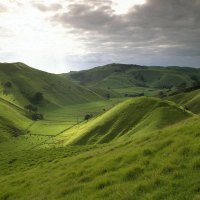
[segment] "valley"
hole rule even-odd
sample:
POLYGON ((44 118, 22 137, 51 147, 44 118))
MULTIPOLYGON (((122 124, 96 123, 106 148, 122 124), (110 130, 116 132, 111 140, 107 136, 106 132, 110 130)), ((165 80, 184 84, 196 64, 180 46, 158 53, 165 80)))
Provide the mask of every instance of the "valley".
POLYGON ((151 67, 135 65, 112 64, 78 72, 71 72, 67 74, 52 74, 34 69, 22 63, 0 63, 0 70, 0 196, 1 200, 16 199, 52 200, 59 199, 121 199, 149 199, 158 200, 162 199, 177 200, 187 199, 196 200, 200 198, 199 180, 200 170, 200 91, 198 87, 200 80, 200 70, 195 68, 177 67, 151 67))

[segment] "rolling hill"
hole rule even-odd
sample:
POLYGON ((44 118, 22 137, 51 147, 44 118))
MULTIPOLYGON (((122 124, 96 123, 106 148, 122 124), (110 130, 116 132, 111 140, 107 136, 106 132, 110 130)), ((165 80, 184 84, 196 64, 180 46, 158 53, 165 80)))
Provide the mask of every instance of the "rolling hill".
POLYGON ((185 67, 157 67, 151 66, 151 67, 135 65, 113 64, 107 65, 77 72, 71 72, 67 74, 63 74, 62 76, 66 77, 74 81, 82 84, 87 86, 107 89, 114 90, 117 92, 124 94, 127 93, 134 94, 140 92, 148 93, 153 88, 158 90, 159 89, 176 87, 184 83, 188 87, 194 84, 195 82, 200 80, 200 69, 185 67), (139 87, 139 91, 135 91, 135 87, 139 87), (127 90, 127 88, 132 88, 132 90, 127 90), (121 89, 124 88, 124 90, 121 89))
POLYGON ((125 140, 131 137, 135 134, 142 134, 148 132, 155 131, 174 124, 190 117, 194 115, 191 112, 187 111, 173 102, 161 100, 157 98, 145 97, 136 98, 130 99, 119 104, 105 113, 95 118, 74 127, 62 135, 60 139, 59 144, 77 144, 75 145, 98 144, 107 143, 112 141, 125 140), (63 140, 64 136, 67 139, 63 140))
POLYGON ((164 87, 176 87, 184 83, 189 86, 199 81, 199 70, 190 68, 166 67, 168 68, 114 64, 85 71, 59 75, 51 74, 33 69, 21 63, 14 63, 10 64, 0 64, 0 191, 0 200, 34 199, 63 200, 86 199, 90 200, 103 199, 125 199, 182 200, 198 200, 200 196, 199 182, 200 170, 200 143, 199 90, 184 92, 171 96, 167 100, 153 97, 121 98, 105 98, 105 94, 110 93, 111 97, 129 91, 139 93, 143 90, 150 96, 164 87), (30 119, 30 113, 23 107, 28 104, 32 104, 44 113, 44 120, 34 121, 30 119), (85 114, 93 114, 92 119, 84 120, 85 114))
MULTIPOLYGON (((170 126, 152 131, 145 130, 142 134, 134 134, 125 140, 103 144, 94 145, 68 146, 60 148, 36 149, 15 152, 15 154, 4 152, 0 152, 1 159, 0 172, 0 184, 1 190, 0 195, 0 199, 26 199, 27 197, 31 199, 57 199, 61 200, 68 199, 106 199, 110 200, 115 199, 136 199, 140 200, 147 199, 161 200, 159 199, 176 200, 184 199, 191 200, 195 200, 199 199, 199 191, 200 159, 199 154, 200 132, 200 120, 199 116, 190 116, 189 112, 186 116, 177 106, 167 102, 165 102, 169 107, 174 109, 180 117, 181 121, 170 126)), ((109 111, 114 113, 122 107, 126 108, 127 104, 131 104, 131 102, 127 102, 116 107, 116 109, 109 111)), ((151 107, 159 108, 155 103, 151 107)), ((147 106, 147 113, 151 108, 147 106)), ((123 118, 119 118, 119 124, 123 118)), ((104 115, 103 120, 107 117, 104 115)), ((152 99, 150 101, 157 101, 152 99)))
POLYGON ((29 113, 25 110, 5 100, 0 98, 0 139, 0 143, 5 141, 12 137, 17 137, 21 135, 26 133, 26 129, 32 122, 32 121, 29 117, 29 113))
MULTIPOLYGON (((5 141, 12 136, 18 136, 26 133, 26 130, 30 123, 34 123, 31 119, 31 113, 27 110, 23 108, 28 105, 32 105, 44 114, 48 111, 61 107, 72 104, 85 103, 104 99, 106 98, 89 89, 73 83, 65 78, 61 77, 58 75, 45 72, 34 69, 22 63, 0 63, 0 142, 5 141)), ((45 123, 42 122, 41 129, 45 127, 45 123)), ((57 123, 56 126, 49 126, 56 131, 54 127, 58 127, 57 123)))
POLYGON ((168 99, 177 103, 183 106, 189 110, 190 110, 194 113, 199 114, 200 112, 200 89, 198 89, 188 92, 182 92, 172 96, 167 97, 167 99, 168 99))
POLYGON ((80 103, 103 99, 100 95, 86 88, 79 85, 75 84, 68 80, 55 74, 52 74, 34 69, 22 63, 0 63, 0 80, 1 84, 0 89, 0 97, 9 101, 15 104, 23 107, 28 104, 32 103, 33 104, 38 104, 38 106, 45 106, 49 107, 56 106, 62 106, 67 104, 80 103), (39 93, 42 93, 44 97, 44 100, 40 102, 36 102, 35 95, 39 93))

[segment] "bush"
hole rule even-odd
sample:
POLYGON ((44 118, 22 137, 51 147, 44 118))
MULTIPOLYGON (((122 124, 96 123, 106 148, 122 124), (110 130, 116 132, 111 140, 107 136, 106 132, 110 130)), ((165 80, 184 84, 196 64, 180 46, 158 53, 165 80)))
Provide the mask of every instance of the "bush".
POLYGON ((39 120, 43 120, 44 119, 43 114, 38 113, 34 113, 33 115, 32 113, 32 120, 36 121, 39 120))
POLYGON ((91 114, 86 114, 84 118, 84 120, 88 120, 87 121, 93 117, 93 115, 91 114))
POLYGON ((44 99, 43 95, 44 94, 40 92, 36 92, 32 99, 33 102, 35 103, 39 103, 44 99))
POLYGON ((4 87, 11 88, 12 87, 12 83, 9 81, 8 81, 4 83, 3 84, 4 87))
POLYGON ((123 96, 128 97, 139 97, 144 96, 144 93, 140 93, 132 94, 127 94, 127 93, 123 96))
POLYGON ((161 99, 166 97, 167 95, 162 91, 161 90, 158 94, 159 98, 161 98, 161 99))
POLYGON ((38 111, 37 107, 34 106, 30 104, 28 106, 27 104, 24 108, 28 110, 30 112, 37 112, 38 111))
POLYGON ((109 100, 111 96, 108 92, 105 96, 107 100, 109 100))
POLYGON ((183 82, 177 86, 176 89, 178 92, 182 92, 186 89, 187 85, 187 83, 185 82, 183 82))

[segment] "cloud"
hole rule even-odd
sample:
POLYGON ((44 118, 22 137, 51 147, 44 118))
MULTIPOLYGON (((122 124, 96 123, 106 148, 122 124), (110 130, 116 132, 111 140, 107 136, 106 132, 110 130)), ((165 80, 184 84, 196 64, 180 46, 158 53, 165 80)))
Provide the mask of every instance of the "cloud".
MULTIPOLYGON (((73 67, 80 69, 114 62, 143 64, 148 65, 188 65, 199 66, 200 60, 200 45, 199 41, 200 29, 200 0, 146 0, 146 3, 138 5, 130 5, 126 2, 137 2, 137 0, 59 0, 34 0, 23 2, 20 0, 8 0, 0 2, 0 13, 3 17, 0 18, 0 28, 1 58, 6 57, 7 59, 25 62, 31 65, 38 66, 45 65, 45 70, 49 68, 52 72, 54 67, 58 62, 60 66, 67 64, 73 71, 73 67), (120 6, 124 1, 129 9, 122 7, 123 12, 120 11, 120 6), (116 8, 116 2, 120 2, 116 8), (4 55, 2 52, 10 52, 4 55)), ((60 72, 61 68, 56 67, 55 70, 60 72)))
POLYGON ((50 5, 43 4, 41 3, 37 3, 33 2, 32 5, 39 10, 43 12, 56 11, 60 10, 61 8, 62 10, 62 5, 57 3, 54 3, 50 5))
POLYGON ((9 10, 8 9, 5 5, 1 4, 0 5, 0 13, 5 13, 9 10))
POLYGON ((145 5, 135 6, 130 9, 128 13, 121 15, 115 14, 110 2, 106 3, 94 4, 94 0, 87 3, 76 3, 72 4, 68 7, 68 11, 54 15, 50 20, 54 23, 61 24, 66 30, 70 30, 74 34, 83 42, 84 42, 91 51, 100 54, 104 52, 105 55, 114 54, 123 57, 127 55, 131 56, 136 54, 145 55, 156 55, 163 54, 183 56, 187 55, 196 56, 200 56, 199 34, 200 36, 200 4, 199 0, 147 0, 145 5))

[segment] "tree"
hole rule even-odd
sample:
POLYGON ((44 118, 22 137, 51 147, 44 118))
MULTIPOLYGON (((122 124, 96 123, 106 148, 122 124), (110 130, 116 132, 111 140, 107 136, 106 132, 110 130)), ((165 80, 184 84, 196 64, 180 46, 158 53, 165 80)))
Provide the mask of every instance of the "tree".
POLYGON ((91 114, 86 114, 84 118, 84 120, 88 121, 89 119, 93 117, 93 115, 91 114))
POLYGON ((24 107, 24 108, 28 110, 30 112, 37 112, 38 109, 36 109, 38 108, 30 104, 29 104, 24 107))
POLYGON ((160 91, 158 95, 161 99, 162 98, 166 97, 166 94, 162 91, 160 91))
POLYGON ((37 113, 33 113, 32 116, 32 120, 36 121, 39 120, 43 120, 44 119, 43 114, 37 113))
POLYGON ((192 86, 195 87, 200 87, 200 80, 197 80, 193 82, 192 86))
POLYGON ((110 98, 110 94, 108 93, 105 95, 107 100, 111 99, 110 98))
POLYGON ((40 92, 36 92, 32 99, 33 102, 38 103, 39 103, 44 99, 43 95, 44 94, 40 92))
POLYGON ((11 88, 12 87, 12 83, 9 81, 8 81, 4 83, 3 84, 4 87, 11 88))
POLYGON ((187 85, 186 82, 182 82, 181 84, 177 86, 177 90, 181 92, 185 90, 187 85))

